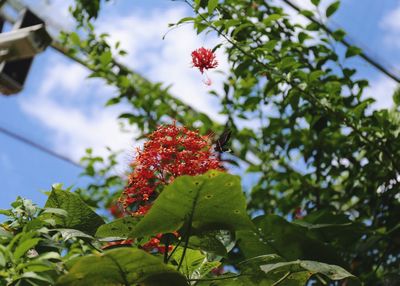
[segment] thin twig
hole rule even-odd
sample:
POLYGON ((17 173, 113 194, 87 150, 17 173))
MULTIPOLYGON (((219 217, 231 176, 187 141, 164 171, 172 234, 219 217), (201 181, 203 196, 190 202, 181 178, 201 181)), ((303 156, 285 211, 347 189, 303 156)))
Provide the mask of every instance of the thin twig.
POLYGON ((290 271, 288 272, 282 277, 277 281, 272 284, 271 286, 276 286, 280 284, 282 282, 292 273, 290 271))

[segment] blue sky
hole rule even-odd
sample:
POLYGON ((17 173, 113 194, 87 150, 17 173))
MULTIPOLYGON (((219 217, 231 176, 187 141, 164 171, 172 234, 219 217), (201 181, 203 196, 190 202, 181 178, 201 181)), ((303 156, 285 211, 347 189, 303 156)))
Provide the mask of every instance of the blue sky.
MULTIPOLYGON (((104 146, 126 151, 121 160, 122 164, 118 171, 122 174, 130 159, 136 143, 132 140, 132 133, 121 133, 115 119, 126 107, 122 106, 104 109, 103 105, 116 91, 108 87, 100 80, 86 78, 88 71, 50 48, 36 57, 23 91, 16 96, 6 97, 0 96, 0 125, 35 141, 77 161, 83 154, 85 148, 92 146, 97 154, 106 154, 104 146)), ((160 39, 168 29, 167 24, 186 16, 191 12, 182 3, 165 0, 131 1, 123 0, 114 0, 107 4, 96 25, 100 31, 110 32, 113 41, 120 40, 122 45, 130 54, 120 60, 154 81, 162 81, 173 84, 172 93, 183 100, 210 114, 215 120, 221 120, 215 100, 208 94, 209 88, 202 84, 199 73, 190 68, 190 52, 201 45, 212 46, 219 41, 212 36, 198 36, 187 26, 169 33, 166 40, 160 39)), ((0 179, 2 188, 0 192, 0 208, 6 208, 19 195, 29 198, 42 205, 46 198, 40 191, 49 189, 53 183, 60 182, 68 186, 84 184, 84 179, 79 178, 80 169, 43 153, 0 134, 0 179)), ((349 36, 384 63, 388 63, 391 67, 400 69, 400 1, 392 0, 377 1, 373 0, 343 0, 341 8, 330 24, 340 26, 349 32, 349 36)), ((372 86, 366 94, 377 99, 376 108, 391 107, 391 95, 396 85, 392 80, 381 74, 360 59, 347 62, 359 68, 361 77, 367 78, 372 86)), ((67 12, 69 1, 57 0, 24 0, 32 9, 49 19, 49 23, 69 30, 72 26, 72 21, 67 12)), ((221 76, 216 73, 212 75, 214 82, 213 89, 220 89, 221 76)), ((227 65, 223 55, 219 55, 221 61, 220 70, 227 70, 227 65)), ((303 5, 308 6, 305 0, 297 0, 303 5)), ((304 21, 294 14, 295 20, 304 21)), ((322 1, 325 7, 329 1, 322 1)))

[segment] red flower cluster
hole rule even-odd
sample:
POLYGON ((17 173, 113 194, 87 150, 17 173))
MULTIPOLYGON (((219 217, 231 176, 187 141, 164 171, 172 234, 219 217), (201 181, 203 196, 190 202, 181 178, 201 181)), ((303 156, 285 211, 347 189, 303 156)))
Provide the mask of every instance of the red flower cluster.
POLYGON ((190 53, 192 57, 193 67, 198 67, 201 73, 203 73, 205 69, 206 70, 213 68, 215 68, 218 66, 218 62, 216 59, 215 53, 212 50, 202 47, 190 53))
POLYGON ((151 206, 154 200, 162 190, 164 186, 170 183, 177 177, 183 175, 197 175, 202 174, 212 169, 223 169, 222 165, 216 154, 213 153, 209 138, 206 136, 202 136, 197 132, 191 131, 184 127, 179 127, 174 124, 161 126, 149 136, 149 141, 144 144, 143 150, 138 150, 138 153, 132 166, 134 170, 130 175, 128 185, 121 196, 120 201, 128 213, 135 215, 143 215, 147 213, 151 206))

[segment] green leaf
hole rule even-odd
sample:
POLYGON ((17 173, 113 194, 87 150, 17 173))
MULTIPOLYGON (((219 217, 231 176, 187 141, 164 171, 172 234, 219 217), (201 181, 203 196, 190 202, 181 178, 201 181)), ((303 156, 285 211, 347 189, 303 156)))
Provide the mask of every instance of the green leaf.
POLYGON ((239 231, 237 235, 239 246, 246 258, 249 258, 265 254, 271 254, 275 253, 288 260, 302 259, 313 260, 318 260, 324 262, 343 265, 342 261, 331 246, 325 244, 307 235, 307 230, 300 226, 293 223, 289 223, 284 219, 275 215, 257 217, 254 222, 258 228, 257 232, 251 231, 239 231))
POLYGON ((222 229, 235 230, 252 228, 252 224, 246 212, 246 201, 243 193, 241 189, 240 177, 221 172, 212 170, 203 175, 195 176, 181 176, 163 190, 146 216, 137 224, 130 236, 139 237, 154 235, 160 233, 167 233, 175 231, 179 229, 186 223, 191 223, 194 230, 204 231, 205 230, 222 229))
POLYGON ((299 12, 302 16, 303 15, 307 17, 313 17, 314 15, 314 13, 310 10, 302 10, 299 12))
POLYGON ((320 274, 325 276, 332 280, 341 280, 347 278, 355 278, 354 276, 341 267, 334 265, 327 264, 314 261, 300 260, 286 262, 279 255, 272 254, 270 255, 263 255, 242 262, 238 265, 241 270, 241 273, 248 277, 256 285, 280 285, 301 286, 308 285, 307 282, 313 275, 320 274))
POLYGON ((79 35, 75 32, 73 32, 69 35, 70 37, 70 41, 71 39, 72 44, 79 46, 80 44, 80 39, 79 35))
POLYGON ((67 217, 68 215, 67 211, 66 211, 62 209, 56 208, 46 208, 43 210, 43 214, 56 214, 60 216, 67 217))
POLYGON ((306 40, 308 39, 312 39, 312 37, 306 33, 302 32, 301 31, 298 35, 299 42, 302 43, 306 40))
POLYGON ((99 227, 96 232, 95 236, 100 238, 109 237, 127 238, 134 228, 136 224, 140 221, 140 219, 135 217, 123 217, 107 224, 105 224, 99 227))
POLYGON ((117 97, 115 97, 110 99, 106 102, 105 106, 109 106, 117 104, 121 101, 121 99, 117 97))
POLYGON ((340 1, 337 1, 333 3, 329 6, 328 7, 326 11, 326 15, 328 18, 334 14, 336 12, 340 5, 340 1))
POLYGON ((5 237, 9 238, 13 237, 13 233, 7 230, 0 226, 0 237, 5 237))
MULTIPOLYGON (((47 275, 40 275, 34 272, 29 271, 22 274, 19 279, 32 279, 47 282, 47 285, 53 285, 54 283, 53 279, 47 275)), ((30 284, 32 285, 30 282, 28 285, 30 284)), ((36 284, 32 284, 34 285, 36 285, 36 284)), ((17 285, 19 285, 18 283, 17 285)), ((23 285, 25 285, 24 283, 23 285)))
POLYGON ((347 50, 345 56, 347 58, 355 56, 360 54, 362 51, 361 49, 355 46, 349 46, 347 50))
POLYGON ((332 265, 314 261, 309 261, 305 260, 303 261, 297 260, 299 261, 287 262, 281 262, 269 264, 260 265, 260 269, 265 273, 267 277, 272 276, 280 275, 281 277, 279 281, 287 281, 291 283, 290 285, 297 285, 301 286, 305 285, 311 276, 317 274, 321 274, 327 277, 332 280, 341 280, 347 278, 356 278, 352 274, 348 272, 340 266, 332 265))
POLYGON ((318 6, 320 2, 320 0, 311 0, 312 4, 316 6, 318 6))
POLYGON ((393 102, 397 105, 395 106, 399 106, 400 104, 400 88, 397 88, 394 93, 392 97, 393 98, 393 102))
POLYGON ((12 215, 12 211, 7 209, 0 209, 0 215, 11 216, 12 215))
POLYGON ((294 221, 293 223, 300 225, 307 230, 307 235, 325 243, 332 244, 336 243, 343 247, 347 246, 352 247, 353 244, 359 242, 361 236, 366 233, 365 228, 360 225, 353 222, 346 217, 348 216, 342 215, 332 214, 329 210, 325 209, 325 210, 316 211, 302 218, 304 219, 294 221))
POLYGON ((268 17, 263 20, 264 25, 269 26, 270 26, 275 22, 283 17, 283 15, 279 14, 272 14, 268 16, 268 17))
POLYGON ((318 31, 320 28, 320 24, 313 22, 309 24, 306 27, 307 30, 312 31, 318 31))
POLYGON ((24 255, 27 251, 31 249, 38 244, 41 239, 39 238, 33 238, 24 241, 16 247, 16 248, 13 255, 15 259, 18 259, 24 255))
POLYGON ((312 72, 309 75, 309 81, 311 82, 320 80, 320 77, 326 74, 325 73, 325 72, 321 70, 316 70, 312 72))
POLYGON ((178 272, 164 264, 161 260, 141 250, 128 248, 121 248, 108 251, 101 255, 90 255, 77 259, 70 270, 69 273, 63 276, 57 281, 56 285, 63 286, 69 285, 74 286, 103 285, 135 285, 139 284, 143 285, 160 286, 169 285, 184 286, 188 285, 185 278, 178 272))
POLYGON ((0 267, 5 267, 6 263, 7 263, 5 255, 4 256, 3 252, 0 251, 0 267))
POLYGON ((103 219, 98 215, 88 206, 87 206, 77 194, 71 192, 53 188, 53 189, 45 205, 45 208, 56 208, 65 210, 68 214, 67 217, 61 216, 54 214, 45 214, 55 219, 56 223, 60 226, 66 228, 76 229, 84 232, 90 235, 94 235, 98 227, 104 223, 103 219))
POLYGON ((54 229, 58 231, 59 231, 64 240, 68 240, 68 239, 76 237, 93 239, 93 237, 81 231, 74 229, 54 229))
POLYGON ((365 110, 370 104, 370 102, 366 100, 362 102, 355 107, 353 111, 355 116, 358 118, 360 118, 363 114, 365 110))
POLYGON ((99 58, 101 63, 103 66, 107 66, 112 60, 112 53, 109 51, 105 51, 107 52, 102 53, 99 58))
POLYGON ((218 5, 218 0, 209 0, 207 6, 209 15, 210 14, 212 14, 215 9, 218 5))
POLYGON ((219 230, 214 231, 206 232, 198 236, 191 236, 189 242, 189 247, 191 248, 198 249, 221 256, 226 256, 229 251, 234 247, 236 242, 234 237, 229 231, 219 230))
POLYGON ((186 22, 193 21, 196 19, 192 17, 185 17, 181 19, 175 24, 178 25, 186 22))
POLYGON ((332 33, 333 38, 337 41, 339 41, 343 40, 346 35, 346 32, 342 29, 338 29, 332 33))
POLYGON ((195 249, 200 249, 207 252, 213 253, 217 255, 224 256, 228 255, 227 254, 226 248, 224 246, 219 240, 212 236, 191 236, 189 242, 189 247, 195 249))
MULTIPOLYGON (((198 279, 203 277, 207 274, 213 269, 217 267, 221 264, 219 261, 208 261, 205 255, 201 251, 189 249, 186 249, 185 257, 184 258, 182 264, 181 272, 187 277, 191 279, 198 279)), ((178 247, 173 254, 172 259, 175 260, 176 264, 179 264, 183 254, 183 247, 178 247)))

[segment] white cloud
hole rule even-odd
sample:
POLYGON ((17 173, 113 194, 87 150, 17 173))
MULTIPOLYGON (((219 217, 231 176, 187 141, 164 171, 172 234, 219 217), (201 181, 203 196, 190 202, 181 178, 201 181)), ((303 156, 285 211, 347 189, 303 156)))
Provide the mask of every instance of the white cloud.
POLYGON ((400 32, 400 20, 399 22, 400 16, 400 4, 397 8, 391 11, 383 17, 383 18, 380 24, 382 28, 393 31, 398 32, 400 32))
POLYGON ((393 47, 397 48, 400 47, 400 20, 399 22, 400 16, 400 3, 396 8, 383 16, 379 24, 381 28, 384 32, 384 41, 387 47, 393 47))
POLYGON ((83 80, 89 75, 89 71, 81 65, 76 64, 72 62, 66 63, 60 63, 58 58, 48 58, 48 62, 51 67, 44 72, 43 77, 44 80, 38 91, 38 96, 46 97, 53 91, 62 89, 67 96, 78 95, 78 91, 80 87, 84 84, 83 80))
POLYGON ((375 79, 370 81, 370 87, 364 91, 365 97, 370 97, 375 99, 376 101, 372 106, 373 109, 391 108, 393 104, 392 96, 397 86, 395 81, 387 77, 382 75, 375 79))
MULTIPOLYGON (((169 32, 163 41, 162 37, 168 30, 168 23, 173 23, 188 15, 188 10, 179 7, 167 10, 155 10, 149 13, 143 14, 137 12, 125 17, 110 16, 112 19, 104 19, 97 28, 110 34, 113 42, 120 41, 122 48, 128 51, 128 57, 121 59, 134 69, 142 72, 149 80, 162 82, 166 85, 172 84, 171 93, 193 107, 206 113, 218 121, 224 117, 217 115, 219 109, 218 100, 207 93, 211 88, 203 84, 203 77, 198 70, 191 68, 191 52, 202 46, 210 48, 219 43, 217 38, 211 35, 199 36, 193 31, 191 25, 184 25, 169 32), (108 25, 111 20, 113 25, 108 25)), ((213 82, 212 89, 221 90, 223 75, 209 70, 208 74, 213 82)), ((216 54, 219 62, 218 70, 228 71, 228 64, 225 56, 220 49, 216 54)))
POLYGON ((14 165, 12 161, 6 153, 0 153, 0 165, 2 169, 9 171, 11 171, 15 169, 14 165))
POLYGON ((71 31, 74 26, 74 22, 73 18, 69 12, 69 7, 75 2, 72 0, 22 0, 25 6, 29 7, 33 12, 41 18, 48 24, 47 28, 51 34, 56 37, 60 31, 71 31))
MULTIPOLYGON (((323 22, 330 20, 325 17, 325 15, 326 8, 334 1, 330 0, 322 0, 317 8, 310 0, 292 0, 291 2, 295 5, 301 9, 306 10, 310 10, 314 12, 316 19, 323 22)), ((289 15, 290 19, 293 23, 297 23, 304 26, 309 24, 311 22, 306 17, 300 14, 290 6, 286 4, 281 1, 276 1, 275 4, 283 6, 285 8, 285 12, 289 15)))
POLYGON ((96 154, 106 154, 104 147, 109 146, 116 150, 125 149, 132 145, 133 134, 122 133, 116 120, 123 107, 105 109, 103 105, 105 100, 104 95, 110 95, 110 89, 105 87, 100 81, 86 78, 88 72, 75 63, 66 63, 62 61, 57 62, 54 58, 49 58, 50 63, 44 73, 45 80, 36 92, 29 93, 18 101, 23 111, 33 118, 41 122, 44 126, 52 131, 50 140, 57 152, 77 160, 83 155, 86 148, 93 147, 96 154))
POLYGON ((106 154, 104 147, 109 146, 115 150, 126 149, 132 144, 131 138, 133 134, 125 134, 121 133, 118 123, 115 119, 117 114, 110 109, 102 110, 101 107, 94 107, 90 114, 83 112, 78 108, 65 107, 50 99, 39 100, 39 101, 23 103, 22 107, 28 114, 39 120, 54 132, 52 140, 57 151, 78 160, 84 154, 84 150, 88 147, 92 147, 96 154, 106 154))
MULTIPOLYGON (((45 79, 34 92, 27 93, 19 102, 23 111, 52 131, 50 140, 56 150, 62 154, 70 156, 76 160, 82 156, 85 148, 92 146, 96 153, 104 153, 104 146, 109 146, 113 149, 132 150, 133 143, 131 139, 134 134, 122 134, 115 118, 120 114, 124 107, 104 108, 103 104, 108 97, 115 94, 115 90, 107 86, 100 80, 86 78, 89 73, 86 69, 75 63, 63 60, 59 57, 48 56, 46 66, 41 68, 42 78, 45 79)), ((218 100, 207 94, 210 88, 203 84, 202 76, 198 70, 191 68, 191 51, 202 46, 213 47, 217 42, 216 37, 210 36, 199 36, 189 27, 181 27, 169 33, 166 39, 162 40, 163 36, 168 29, 167 24, 176 21, 187 15, 187 11, 181 8, 176 9, 148 11, 144 15, 136 11, 127 16, 111 15, 101 19, 98 29, 109 33, 114 41, 121 40, 121 46, 129 52, 128 56, 120 59, 125 63, 142 73, 152 81, 158 81, 173 85, 170 91, 185 102, 221 121, 221 116, 217 116, 218 106, 218 100)), ((213 79, 214 83, 211 88, 221 89, 220 84, 223 76, 214 72, 209 72, 209 76, 213 79)), ((227 70, 227 62, 223 54, 218 52, 219 69, 227 70)))

